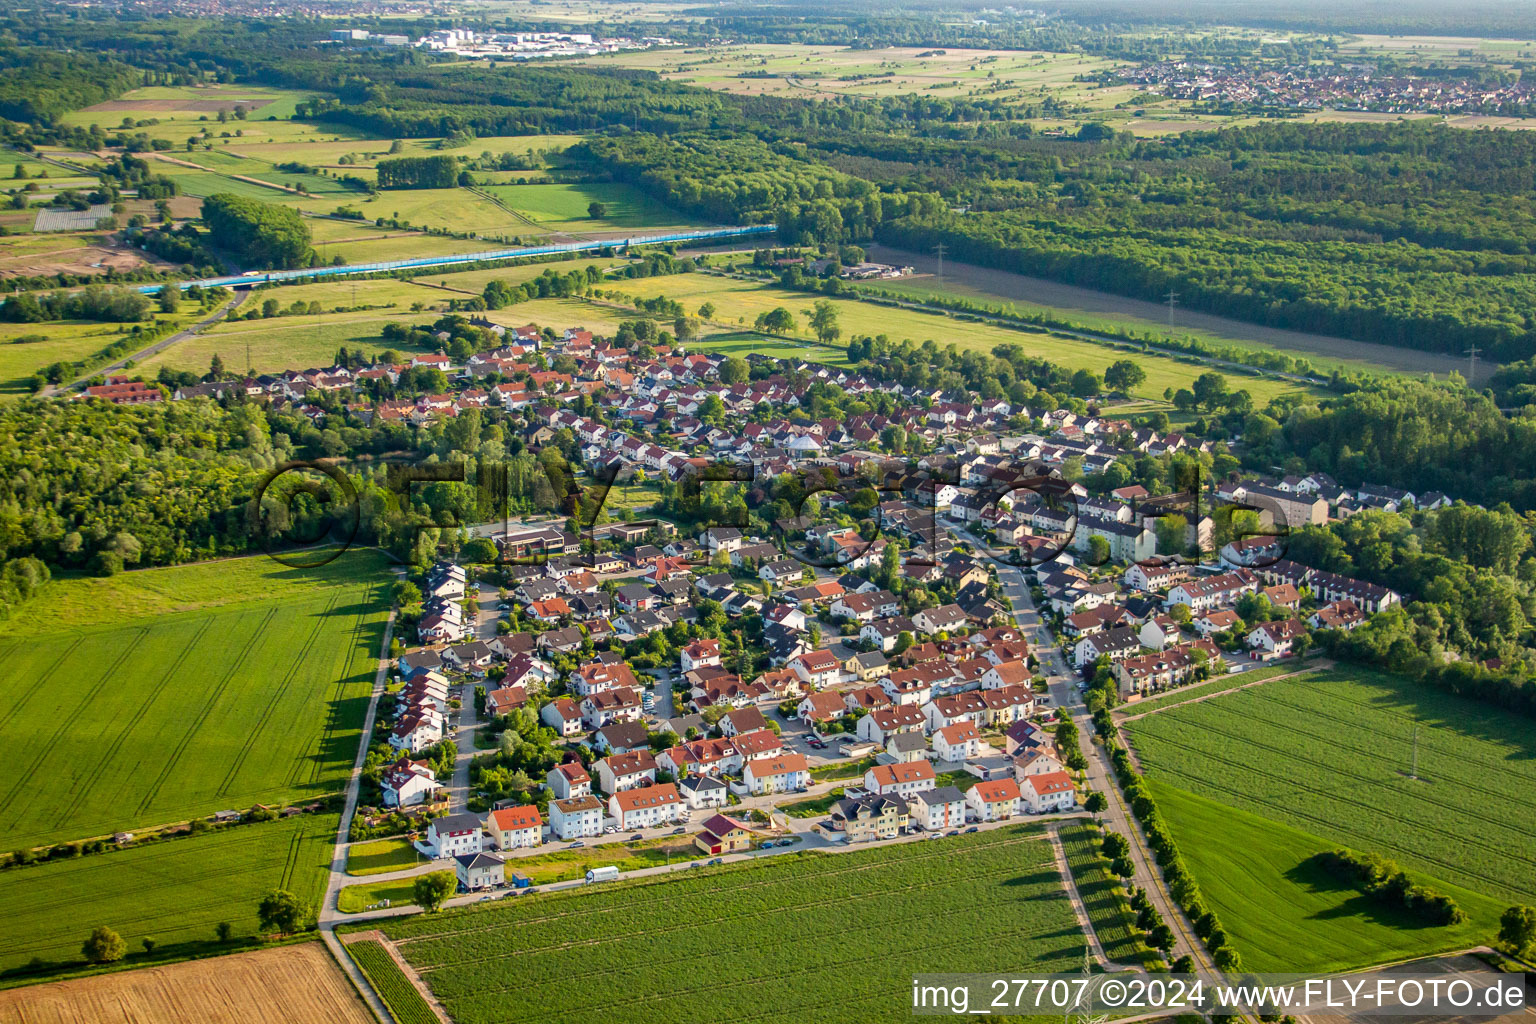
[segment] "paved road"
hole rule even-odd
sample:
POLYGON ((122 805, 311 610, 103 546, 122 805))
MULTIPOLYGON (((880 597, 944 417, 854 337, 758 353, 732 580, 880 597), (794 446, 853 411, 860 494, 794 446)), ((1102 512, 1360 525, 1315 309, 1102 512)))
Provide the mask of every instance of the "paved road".
MULTIPOLYGON (((1141 828, 1124 803, 1105 747, 1095 742, 1092 719, 1076 687, 1078 676, 1070 667, 1038 613, 1021 570, 993 559, 1004 594, 1012 604, 1015 621, 1036 655, 1054 705, 1071 716, 1078 727, 1080 747, 1088 761, 1087 782, 1090 788, 1106 795, 1109 806, 1100 818, 1107 827, 1126 836, 1130 843, 1135 873, 1131 881, 1146 891, 1150 900, 1175 932, 1177 941, 1171 956, 1193 955, 1198 966, 1209 967, 1209 959, 1184 915, 1165 888, 1162 875, 1148 849, 1141 828)), ((951 527, 951 533, 958 539, 970 539, 962 531, 951 527)))
POLYGON ((104 367, 94 369, 84 376, 60 387, 49 387, 42 393, 49 398, 89 377, 113 373, 124 369, 129 362, 137 362, 154 355, 177 343, 199 334, 203 329, 227 316, 247 296, 238 293, 205 318, 145 348, 124 357, 104 367))
POLYGON ((450 812, 457 813, 467 810, 470 765, 477 752, 474 743, 474 734, 479 724, 476 712, 473 681, 466 681, 461 688, 461 705, 455 737, 458 750, 453 773, 448 789, 450 812))
POLYGON ((389 667, 388 653, 397 612, 392 609, 387 620, 372 692, 366 713, 358 749, 347 788, 345 802, 338 829, 326 890, 318 917, 319 927, 323 940, 333 956, 381 1021, 393 1021, 392 1017, 371 985, 346 953, 334 933, 338 913, 336 909, 337 896, 346 880, 345 867, 348 854, 350 826, 356 811, 360 789, 360 778, 377 713, 379 699, 384 693, 389 667))

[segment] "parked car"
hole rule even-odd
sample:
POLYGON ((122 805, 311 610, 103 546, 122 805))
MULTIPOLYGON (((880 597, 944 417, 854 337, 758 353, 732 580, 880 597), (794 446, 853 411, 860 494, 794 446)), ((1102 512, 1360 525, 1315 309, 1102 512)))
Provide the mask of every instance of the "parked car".
POLYGON ((569 844, 565 849, 576 849, 583 848, 584 844, 579 840, 569 844))
POLYGON ((636 833, 629 838, 631 842, 635 841, 639 841, 643 840, 644 836, 640 833, 636 833))
POLYGON ((978 832, 978 826, 972 826, 965 829, 966 834, 978 832))
POLYGON ((957 829, 949 831, 946 835, 952 837, 960 835, 960 830, 957 829))
POLYGON ((669 835, 681 835, 685 833, 686 829, 680 826, 673 830, 669 835))
POLYGON ((723 864, 723 858, 714 858, 708 862, 709 866, 719 865, 723 864))
POLYGON ((812 737, 807 742, 808 746, 818 750, 825 749, 826 745, 824 742, 819 739, 812 737))

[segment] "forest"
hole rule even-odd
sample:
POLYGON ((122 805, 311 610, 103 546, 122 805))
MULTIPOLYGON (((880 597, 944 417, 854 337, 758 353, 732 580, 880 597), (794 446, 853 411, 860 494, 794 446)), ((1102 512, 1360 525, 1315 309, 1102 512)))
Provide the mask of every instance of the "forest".
POLYGON ((310 230, 294 210, 227 193, 209 196, 202 204, 202 216, 214 244, 225 250, 239 255, 251 265, 265 269, 303 267, 311 264, 315 255, 310 246, 310 230))

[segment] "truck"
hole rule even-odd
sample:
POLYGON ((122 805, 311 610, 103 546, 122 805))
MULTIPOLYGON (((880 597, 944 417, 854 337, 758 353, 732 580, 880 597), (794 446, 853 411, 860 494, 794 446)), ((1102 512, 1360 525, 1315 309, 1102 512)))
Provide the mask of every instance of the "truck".
POLYGON ((586 874, 586 882, 589 884, 616 880, 619 876, 619 870, 617 866, 610 865, 588 870, 586 874))

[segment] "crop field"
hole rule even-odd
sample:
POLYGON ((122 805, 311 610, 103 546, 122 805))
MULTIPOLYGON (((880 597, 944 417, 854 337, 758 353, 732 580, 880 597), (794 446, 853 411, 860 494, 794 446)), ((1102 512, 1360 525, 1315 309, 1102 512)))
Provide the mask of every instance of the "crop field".
MULTIPOLYGON (((239 84, 204 84, 192 86, 153 86, 130 90, 118 98, 64 114, 61 119, 66 124, 85 127, 95 123, 108 130, 118 129, 125 118, 159 122, 137 128, 154 138, 165 138, 179 144, 191 135, 209 131, 217 136, 224 132, 262 138, 271 133, 273 124, 289 124, 297 103, 312 95, 303 91, 239 84), (232 114, 237 106, 244 106, 249 114, 245 121, 232 114), (230 113, 227 124, 216 121, 220 109, 230 113)), ((327 137, 334 134, 334 130, 326 130, 327 137)), ((319 130, 304 126, 311 133, 319 130)))
POLYGON ((0 904, 6 908, 7 940, 0 948, 0 985, 23 982, 31 976, 85 967, 79 948, 93 927, 106 924, 123 936, 131 952, 130 963, 149 964, 238 949, 255 936, 258 926, 256 907, 262 896, 276 888, 286 888, 315 905, 323 893, 339 817, 332 812, 218 829, 204 834, 68 860, 59 860, 0 873, 0 904), (216 925, 228 921, 234 938, 228 945, 216 942, 216 925), (159 943, 152 957, 143 952, 141 940, 149 936, 159 943))
MULTIPOLYGON (((932 339, 938 343, 990 353, 998 344, 1014 344, 1027 353, 1074 369, 1087 368, 1100 372, 1112 362, 1127 356, 1126 350, 966 319, 884 306, 849 298, 834 298, 845 343, 852 336, 885 334, 894 340, 909 339, 917 342, 932 339)), ((612 289, 633 299, 662 295, 680 302, 691 311, 707 300, 716 306, 715 321, 749 326, 758 315, 781 305, 795 316, 800 333, 809 338, 806 312, 821 296, 710 274, 691 275, 618 282, 612 289)), ((1187 387, 1207 366, 1164 356, 1136 353, 1136 360, 1147 372, 1147 381, 1137 390, 1144 395, 1161 395, 1166 387, 1187 387)), ((1260 408, 1274 397, 1299 391, 1299 386, 1283 381, 1228 373, 1230 387, 1247 389, 1260 408)), ((804 357, 813 360, 816 349, 808 349, 804 357)))
POLYGON ((399 966, 379 942, 365 939, 347 944, 347 951, 389 1008, 398 1024, 437 1024, 438 1018, 426 1000, 406 976, 399 966))
POLYGON ((1110 960, 1122 964, 1134 965, 1161 958, 1160 953, 1145 944, 1142 933, 1136 926, 1136 915, 1098 846, 1104 834, 1084 822, 1066 823, 1058 833, 1079 894, 1098 938, 1110 960))
POLYGON ((1130 722, 1127 728, 1149 777, 1274 819, 1362 851, 1374 852, 1487 896, 1529 902, 1536 893, 1536 734, 1503 711, 1358 668, 1341 668, 1285 679, 1130 722))
POLYGON ((92 355, 118 340, 117 326, 92 322, 55 321, 29 324, 0 323, 0 395, 13 397, 29 393, 27 382, 36 371, 57 361, 73 361, 92 355))
POLYGON ((1034 828, 1020 826, 944 840, 837 854, 793 855, 639 881, 519 898, 438 915, 386 921, 383 929, 459 1024, 566 1019, 642 1022, 688 1020, 782 1022, 803 1021, 808 1001, 827 1022, 864 1021, 907 1011, 911 961, 932 972, 1005 970, 1037 973, 1070 970, 1082 961, 1082 940, 1048 845, 1034 828), (659 950, 688 950, 687 971, 659 950), (965 914, 935 913, 935 907, 966 906, 965 914), (722 998, 720 978, 730 977, 729 998, 722 998))
POLYGON ((375 1018, 320 943, 310 942, 167 966, 119 972, 0 993, 0 1024, 293 1024, 373 1024, 375 1018))
MULTIPOLYGON (((207 371, 215 353, 232 369, 252 369, 259 373, 333 365, 338 348, 363 349, 371 354, 387 347, 379 335, 387 323, 433 314, 412 314, 403 310, 393 313, 379 311, 357 314, 329 314, 317 316, 291 316, 218 324, 194 337, 188 338, 136 364, 135 370, 152 377, 162 366, 203 373, 207 371)), ((283 292, 267 293, 286 303, 292 300, 283 292)), ((415 351, 406 346, 390 346, 402 351, 415 351)))
POLYGON ((229 572, 232 561, 133 573, 108 581, 65 581, 51 584, 38 608, 49 607, 56 621, 42 629, 25 629, 19 616, 0 635, 0 659, 17 683, 0 694, 0 739, 14 768, 0 785, 0 814, 9 848, 28 847, 205 816, 217 810, 317 798, 339 790, 355 753, 380 644, 386 576, 378 555, 360 552, 346 559, 352 570, 311 577, 261 557, 239 560, 265 568, 229 572), (134 609, 159 604, 164 593, 155 586, 201 576, 191 587, 229 588, 218 606, 137 615, 134 609), (69 611, 93 599, 107 598, 88 622, 72 622, 69 611), (284 589, 281 581, 298 572, 303 585, 284 589))
POLYGON ((1337 842, 1174 787, 1155 779, 1151 783, 1156 800, 1203 895, 1240 951, 1246 969, 1262 972, 1336 972, 1483 944, 1495 934, 1505 902, 1472 893, 1436 878, 1412 872, 1415 881, 1452 896, 1470 919, 1461 925, 1433 928, 1375 903, 1308 863, 1313 854, 1333 849, 1337 842))

